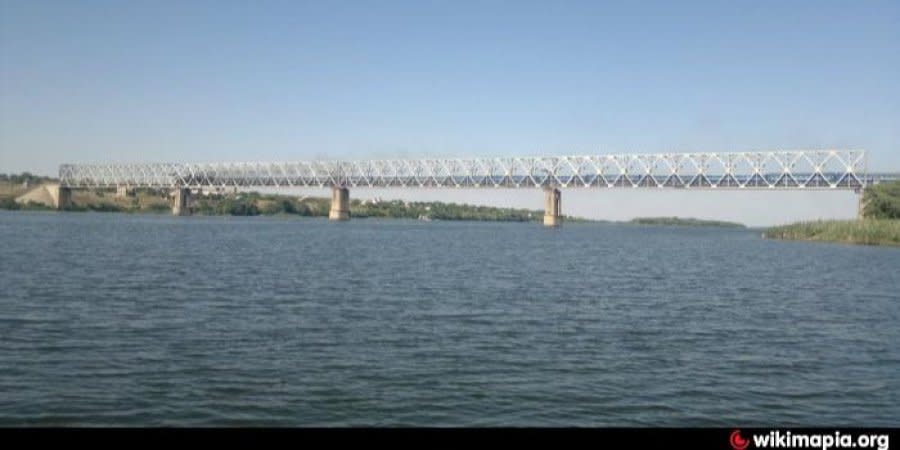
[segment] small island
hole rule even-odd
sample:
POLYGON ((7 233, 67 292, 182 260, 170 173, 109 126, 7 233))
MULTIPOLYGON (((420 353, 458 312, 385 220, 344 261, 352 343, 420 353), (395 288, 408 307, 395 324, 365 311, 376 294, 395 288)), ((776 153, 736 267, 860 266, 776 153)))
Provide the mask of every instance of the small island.
POLYGON ((864 192, 862 218, 857 220, 823 220, 797 223, 769 228, 763 233, 764 238, 794 240, 817 241, 870 245, 900 246, 900 181, 869 186, 864 192))
POLYGON ((635 218, 628 222, 629 224, 644 225, 686 226, 701 227, 743 228, 747 227, 740 223, 723 221, 707 220, 692 218, 668 217, 645 217, 643 218, 635 218))

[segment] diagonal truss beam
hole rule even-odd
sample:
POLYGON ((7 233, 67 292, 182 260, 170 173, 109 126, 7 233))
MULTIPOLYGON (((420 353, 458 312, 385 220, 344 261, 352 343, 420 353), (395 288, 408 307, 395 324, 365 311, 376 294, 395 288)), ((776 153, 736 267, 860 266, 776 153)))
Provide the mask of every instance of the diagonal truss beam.
POLYGON ((608 155, 381 160, 218 163, 64 164, 58 169, 61 185, 72 188, 143 187, 163 188, 174 187, 370 187, 532 188, 550 186, 569 188, 792 189, 863 189, 868 182, 865 151, 855 150, 798 150, 713 153, 612 154, 608 155))

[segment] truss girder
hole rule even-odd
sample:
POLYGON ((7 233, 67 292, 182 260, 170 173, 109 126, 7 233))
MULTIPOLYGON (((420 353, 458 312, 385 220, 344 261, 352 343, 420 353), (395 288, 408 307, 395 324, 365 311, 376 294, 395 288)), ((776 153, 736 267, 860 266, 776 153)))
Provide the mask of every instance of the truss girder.
POLYGON ((60 166, 59 177, 63 186, 75 188, 142 187, 160 188, 171 187, 327 187, 331 186, 425 188, 445 187, 458 188, 531 188, 544 186, 598 188, 761 189, 860 189, 867 184, 865 152, 854 150, 801 150, 759 152, 631 154, 571 156, 428 159, 271 162, 102 164, 68 164, 60 166))

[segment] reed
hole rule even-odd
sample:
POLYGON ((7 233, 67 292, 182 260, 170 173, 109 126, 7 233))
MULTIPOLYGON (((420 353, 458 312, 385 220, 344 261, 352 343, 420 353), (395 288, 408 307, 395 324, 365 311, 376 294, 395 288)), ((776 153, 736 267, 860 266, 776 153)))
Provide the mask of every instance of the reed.
POLYGON ((900 220, 892 219, 864 219, 862 220, 824 220, 808 222, 803 222, 770 228, 763 233, 766 238, 796 240, 819 241, 839 242, 868 245, 885 245, 900 246, 900 220))

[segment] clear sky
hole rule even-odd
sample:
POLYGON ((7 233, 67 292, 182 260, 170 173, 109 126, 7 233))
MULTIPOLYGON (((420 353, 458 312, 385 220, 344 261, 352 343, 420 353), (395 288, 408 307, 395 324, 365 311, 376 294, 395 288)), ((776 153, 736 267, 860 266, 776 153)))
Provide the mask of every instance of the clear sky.
POLYGON ((749 1, 743 2, 407 1, 82 1, 0 0, 0 172, 54 173, 63 162, 273 160, 607 153, 848 147, 868 150, 870 170, 900 170, 900 3, 896 1, 749 1))

